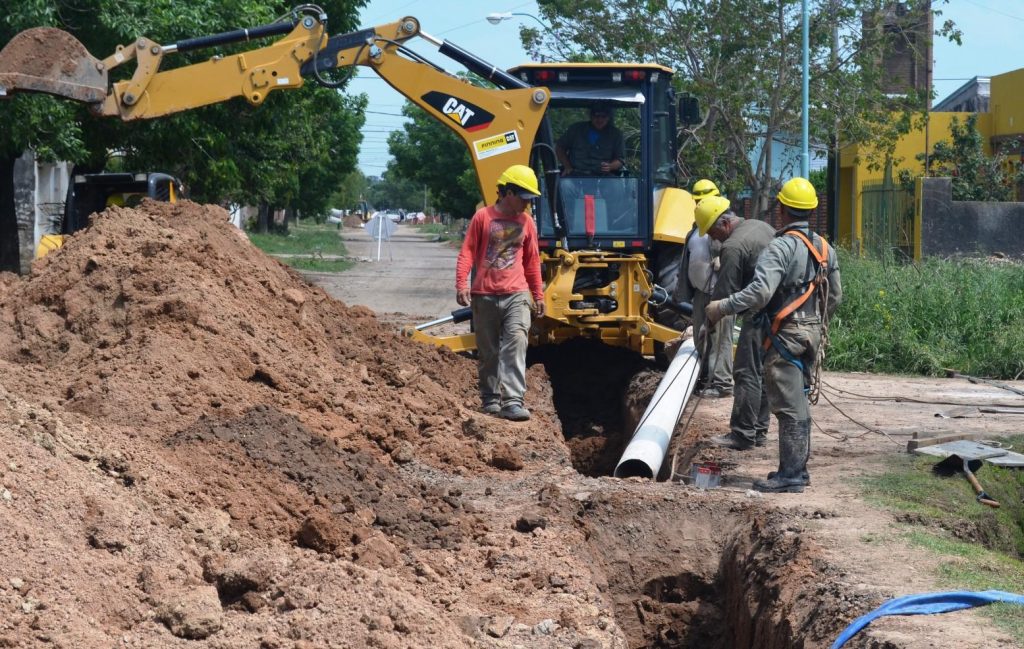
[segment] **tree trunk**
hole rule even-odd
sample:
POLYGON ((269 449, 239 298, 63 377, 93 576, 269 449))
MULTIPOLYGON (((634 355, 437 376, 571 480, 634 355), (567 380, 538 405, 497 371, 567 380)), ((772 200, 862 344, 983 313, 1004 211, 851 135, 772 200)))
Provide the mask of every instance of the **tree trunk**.
POLYGON ((20 257, 19 236, 15 204, 14 181, 14 165, 18 156, 0 155, 0 271, 20 272, 20 257))
POLYGON ((266 234, 269 232, 270 220, 270 206, 266 201, 261 201, 258 206, 257 228, 257 232, 261 234, 266 234))

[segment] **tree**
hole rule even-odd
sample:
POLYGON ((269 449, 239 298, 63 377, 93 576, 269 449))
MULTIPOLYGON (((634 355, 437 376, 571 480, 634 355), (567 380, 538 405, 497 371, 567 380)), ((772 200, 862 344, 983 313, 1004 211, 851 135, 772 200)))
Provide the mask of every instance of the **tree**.
POLYGON ((402 176, 398 171, 393 160, 380 178, 375 178, 368 186, 366 195, 368 200, 374 207, 384 210, 399 209, 414 212, 422 210, 424 199, 424 186, 420 183, 402 176))
POLYGON ((394 170, 399 176, 415 181, 420 187, 427 186, 438 210, 452 214, 457 218, 467 218, 475 212, 477 203, 481 200, 475 172, 465 145, 453 132, 417 106, 407 102, 401 112, 412 120, 405 124, 403 131, 393 132, 388 139, 389 150, 394 159, 394 170))
MULTIPOLYGON (((538 6, 552 31, 523 30, 524 43, 536 56, 552 52, 571 60, 638 60, 674 67, 678 89, 701 99, 704 120, 686 133, 679 163, 684 178, 711 177, 730 192, 749 187, 761 212, 766 211, 785 171, 772 167, 772 143, 783 138, 794 142, 801 129, 802 38, 800 0, 648 0, 538 0, 538 6)), ((825 142, 838 120, 845 142, 874 142, 882 158, 894 145, 899 133, 909 130, 915 112, 924 106, 924 98, 914 93, 895 103, 883 91, 884 71, 878 61, 905 33, 881 28, 878 0, 818 0, 813 8, 809 33, 811 138, 825 142), (892 119, 893 108, 901 112, 899 119, 892 119), (834 32, 838 37, 833 55, 834 32)), ((908 2, 908 20, 931 5, 926 0, 908 2)), ((938 32, 955 39, 958 35, 952 23, 945 23, 938 32)))
MULTIPOLYGON (((933 151, 928 158, 928 175, 951 176, 953 201, 1016 201, 1017 188, 1024 180, 1024 169, 1010 170, 1006 156, 1001 150, 990 156, 985 154, 983 139, 977 128, 977 114, 970 114, 962 124, 957 117, 953 117, 950 124, 951 140, 941 140, 934 145, 933 151)), ((1020 143, 1016 140, 1001 143, 1005 150, 1018 151, 1020 143)), ((924 162, 925 155, 919 153, 917 159, 924 162)))
MULTIPOLYGON (((113 152, 124 157, 124 164, 138 170, 165 171, 179 176, 190 188, 195 200, 218 203, 241 202, 299 210, 310 215, 325 211, 327 198, 355 166, 366 99, 345 98, 335 91, 309 83, 301 90, 272 93, 258 109, 239 99, 154 120, 124 123, 116 119, 92 119, 85 107, 47 96, 20 94, 0 103, 0 121, 18 126, 0 134, 0 235, 14 226, 13 199, 5 197, 4 184, 10 185, 9 165, 28 147, 44 160, 66 159, 89 170, 102 170, 113 152)), ((115 0, 39 0, 12 4, 0 26, 0 42, 6 43, 17 32, 35 26, 57 26, 75 35, 95 56, 103 57, 142 34, 161 43, 268 23, 288 13, 292 3, 275 0, 169 0, 159 3, 126 3, 115 0)), ((320 4, 328 11, 332 32, 349 31, 356 27, 357 10, 366 0, 326 0, 320 4)), ((214 54, 253 49, 254 43, 167 55, 163 69, 207 59, 214 54)), ((11 253, 0 249, 0 267, 9 267, 11 253)), ((115 69, 112 78, 130 73, 115 69)))

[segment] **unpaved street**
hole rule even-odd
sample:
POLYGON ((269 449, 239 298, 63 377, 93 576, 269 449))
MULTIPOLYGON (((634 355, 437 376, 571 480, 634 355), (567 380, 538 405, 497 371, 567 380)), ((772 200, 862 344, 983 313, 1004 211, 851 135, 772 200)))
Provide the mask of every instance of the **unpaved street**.
POLYGON ((428 321, 447 314, 458 307, 455 301, 454 281, 456 249, 447 243, 437 241, 437 235, 421 233, 413 225, 399 224, 397 232, 390 242, 382 242, 380 246, 381 261, 377 261, 378 245, 362 228, 346 228, 340 233, 351 257, 360 258, 355 267, 342 274, 324 273, 307 273, 308 278, 336 298, 350 305, 362 305, 371 308, 384 320, 409 322, 428 321))

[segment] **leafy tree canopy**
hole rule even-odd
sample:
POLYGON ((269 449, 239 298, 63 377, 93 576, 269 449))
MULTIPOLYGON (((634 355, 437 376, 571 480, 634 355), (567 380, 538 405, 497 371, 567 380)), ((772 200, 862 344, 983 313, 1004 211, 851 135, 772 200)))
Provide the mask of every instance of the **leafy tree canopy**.
POLYGON ((449 213, 456 218, 468 218, 475 212, 477 203, 481 201, 476 175, 465 144, 445 126, 414 104, 407 101, 401 112, 412 120, 405 124, 403 131, 395 131, 388 137, 389 150, 394 159, 394 172, 404 178, 412 180, 420 186, 427 186, 438 210, 449 213))
MULTIPOLYGON (((193 199, 210 202, 262 203, 317 214, 327 209, 327 198, 355 166, 366 97, 348 98, 310 82, 301 90, 272 93, 262 107, 254 108, 241 99, 152 120, 128 123, 91 117, 86 108, 64 100, 38 95, 20 94, 0 103, 0 120, 16 127, 0 131, 0 154, 10 158, 31 147, 43 160, 65 159, 95 170, 103 169, 112 155, 124 157, 124 168, 165 171, 181 177, 191 189, 193 199)), ((143 4, 118 0, 24 0, 12 4, 0 25, 0 42, 4 43, 20 30, 40 26, 56 26, 76 36, 95 57, 106 57, 119 45, 143 35, 162 44, 188 38, 268 23, 288 13, 292 2, 260 0, 165 0, 143 4)), ((331 32, 350 31, 357 26, 357 10, 366 0, 326 0, 320 4, 327 10, 331 32)), ((206 59, 216 54, 249 49, 259 45, 251 43, 166 56, 163 70, 206 59)), ((126 72, 111 71, 118 79, 132 71, 130 63, 126 72)))
MULTIPOLYGON (((572 60, 639 61, 664 64, 675 69, 677 89, 700 98, 704 120, 685 134, 679 164, 686 183, 701 177, 711 177, 729 192, 749 187, 763 210, 787 170, 773 168, 772 142, 798 143, 801 130, 802 37, 801 0, 538 0, 539 9, 551 31, 521 30, 525 46, 535 55, 572 60)), ((914 112, 924 108, 924 97, 911 94, 897 102, 885 93, 882 54, 896 47, 923 47, 923 43, 909 40, 910 28, 930 5, 924 0, 905 1, 908 11, 896 20, 909 29, 884 29, 878 0, 812 0, 809 36, 810 82, 809 121, 813 140, 828 141, 837 128, 843 143, 873 142, 882 157, 893 148, 898 135, 910 128, 914 112), (903 111, 899 119, 891 118, 894 108, 903 111)), ((955 26, 946 21, 934 34, 959 39, 955 26)))

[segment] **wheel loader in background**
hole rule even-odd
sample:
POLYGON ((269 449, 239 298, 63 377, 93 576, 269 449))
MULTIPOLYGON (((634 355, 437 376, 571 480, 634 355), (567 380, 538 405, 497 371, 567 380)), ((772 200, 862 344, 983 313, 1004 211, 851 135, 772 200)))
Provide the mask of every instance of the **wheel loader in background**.
POLYGON ((41 237, 35 253, 37 259, 62 246, 66 237, 88 226, 90 216, 103 210, 110 205, 132 206, 145 197, 164 202, 175 202, 184 196, 184 187, 179 179, 164 173, 106 173, 75 174, 69 186, 60 223, 55 225, 54 232, 44 233, 41 237))
MULTIPOLYGON (((103 59, 94 58, 75 37, 54 28, 34 28, 18 34, 0 52, 0 97, 19 92, 40 92, 89 103, 94 114, 127 120, 150 119, 239 97, 259 106, 271 91, 300 88, 306 78, 334 87, 324 74, 355 65, 367 67, 463 139, 475 167, 482 196, 492 203, 499 174, 512 164, 530 164, 542 180, 542 196, 532 205, 541 243, 546 313, 531 329, 531 344, 558 343, 581 335, 650 356, 679 332, 657 321, 658 310, 686 308, 669 300, 672 269, 693 219, 694 201, 688 192, 675 186, 677 105, 671 85, 672 71, 660 65, 617 63, 537 63, 503 71, 451 43, 429 36, 414 17, 333 37, 325 33, 326 13, 310 5, 301 5, 282 22, 160 45, 142 36, 103 59), (625 170, 619 176, 573 179, 579 188, 572 200, 563 200, 566 179, 559 170, 554 147, 561 130, 596 102, 614 105, 626 146, 625 170), (280 35, 272 44, 163 71, 163 61, 176 53, 280 35), (496 86, 483 88, 454 77, 402 44, 418 36, 447 56, 496 86), (137 64, 130 79, 110 83, 108 72, 133 60, 137 64), (53 61, 52 52, 65 56, 53 61)), ((423 325, 404 332, 413 339, 461 351, 475 348, 474 335, 432 336, 423 325)))

